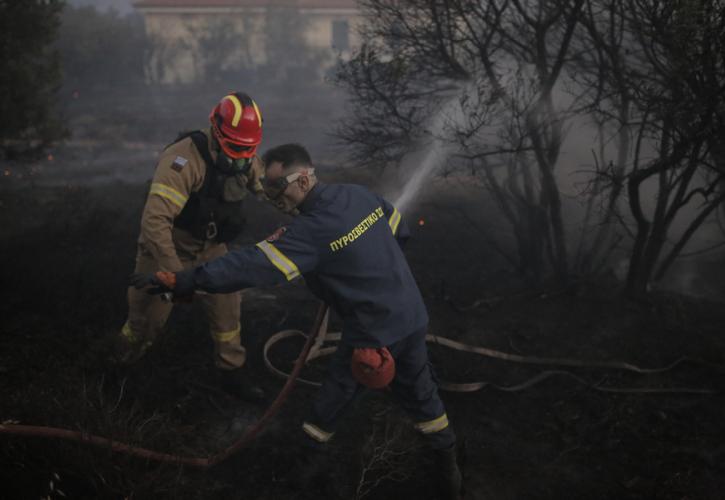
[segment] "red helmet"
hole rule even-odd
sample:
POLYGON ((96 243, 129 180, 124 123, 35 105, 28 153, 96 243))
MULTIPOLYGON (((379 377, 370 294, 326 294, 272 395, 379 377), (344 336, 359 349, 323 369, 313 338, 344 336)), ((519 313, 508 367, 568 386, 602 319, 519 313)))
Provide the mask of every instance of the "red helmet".
POLYGON ((210 120, 213 131, 222 149, 227 156, 234 159, 250 158, 254 155, 262 137, 262 119, 260 111, 256 104, 246 93, 235 92, 226 96, 215 106, 210 115, 210 120))

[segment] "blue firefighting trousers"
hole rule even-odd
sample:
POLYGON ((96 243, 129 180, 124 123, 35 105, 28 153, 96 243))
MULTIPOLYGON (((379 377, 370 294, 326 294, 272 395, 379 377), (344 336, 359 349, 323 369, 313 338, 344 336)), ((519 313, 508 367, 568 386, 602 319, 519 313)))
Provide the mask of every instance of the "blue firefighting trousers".
MULTIPOLYGON (((390 386, 395 398, 414 421, 416 429, 421 433, 429 446, 434 449, 448 448, 456 442, 455 434, 449 425, 444 406, 438 394, 438 389, 434 373, 428 359, 428 354, 425 340, 426 330, 423 329, 387 347, 395 360, 396 366, 395 376, 390 386)), ((303 429, 310 439, 309 444, 315 447, 331 438, 344 411, 360 392, 365 388, 353 378, 350 366, 353 348, 341 342, 329 362, 327 369, 327 375, 314 401, 310 417, 303 423, 303 429)))

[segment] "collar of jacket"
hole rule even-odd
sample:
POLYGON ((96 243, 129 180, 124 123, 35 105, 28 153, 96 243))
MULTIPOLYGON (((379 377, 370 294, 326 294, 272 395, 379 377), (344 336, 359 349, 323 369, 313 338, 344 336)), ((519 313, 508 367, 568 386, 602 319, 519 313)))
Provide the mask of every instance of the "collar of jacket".
POLYGON ((207 137, 208 145, 209 145, 208 149, 215 163, 220 150, 220 146, 214 135, 212 128, 208 127, 206 130, 202 130, 207 137))
POLYGON ((320 195, 324 188, 326 187, 324 183, 318 181, 312 188, 307 195, 300 205, 297 207, 300 212, 310 212, 315 206, 320 199, 320 195))

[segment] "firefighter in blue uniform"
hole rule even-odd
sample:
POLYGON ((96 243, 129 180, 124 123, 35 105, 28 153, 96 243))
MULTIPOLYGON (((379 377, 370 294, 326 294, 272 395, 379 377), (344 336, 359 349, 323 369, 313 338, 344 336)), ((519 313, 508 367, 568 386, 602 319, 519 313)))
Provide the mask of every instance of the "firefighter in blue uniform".
POLYGON ((236 250, 193 269, 172 274, 138 275, 131 279, 138 288, 155 285, 155 292, 172 290, 176 296, 190 296, 195 289, 211 293, 227 293, 245 288, 278 284, 303 276, 313 292, 332 307, 343 320, 342 339, 328 366, 328 374, 314 401, 310 417, 303 423, 303 429, 316 450, 331 438, 345 409, 362 387, 350 369, 354 350, 364 348, 386 348, 394 360, 395 372, 390 388, 435 454, 446 498, 458 498, 461 487, 461 477, 456 461, 455 440, 429 364, 425 339, 428 317, 422 297, 400 247, 410 234, 398 210, 381 197, 358 185, 326 184, 317 181, 309 154, 301 145, 287 144, 269 150, 264 156, 265 176, 263 183, 267 195, 289 210, 298 209, 300 214, 287 226, 258 244, 236 250))

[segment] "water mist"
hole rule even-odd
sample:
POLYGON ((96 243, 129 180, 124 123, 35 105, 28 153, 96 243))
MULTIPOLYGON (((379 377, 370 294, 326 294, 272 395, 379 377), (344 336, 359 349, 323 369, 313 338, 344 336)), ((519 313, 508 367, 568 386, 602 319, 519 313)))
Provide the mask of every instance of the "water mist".
POLYGON ((459 94, 447 99, 433 117, 421 140, 426 142, 422 160, 418 160, 418 155, 408 157, 403 161, 402 170, 405 174, 412 172, 405 184, 400 195, 394 203, 395 207, 403 214, 421 190, 424 180, 434 175, 444 164, 451 152, 451 145, 443 135, 452 123, 458 123, 462 118, 459 94))

